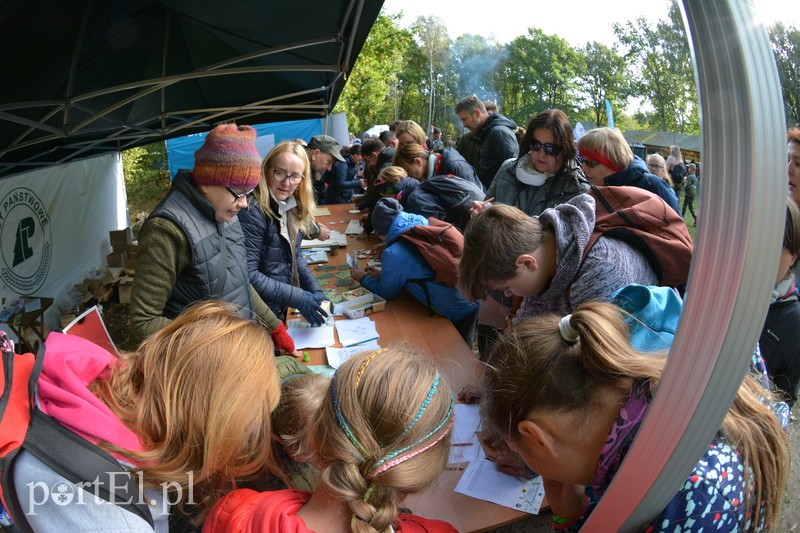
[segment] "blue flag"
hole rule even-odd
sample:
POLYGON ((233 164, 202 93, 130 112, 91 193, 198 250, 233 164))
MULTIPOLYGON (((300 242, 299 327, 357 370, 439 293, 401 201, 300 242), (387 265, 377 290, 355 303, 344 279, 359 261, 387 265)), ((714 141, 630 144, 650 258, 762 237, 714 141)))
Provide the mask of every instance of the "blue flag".
POLYGON ((608 127, 613 128, 615 127, 613 113, 611 105, 608 99, 605 99, 605 103, 607 118, 607 123, 608 127))

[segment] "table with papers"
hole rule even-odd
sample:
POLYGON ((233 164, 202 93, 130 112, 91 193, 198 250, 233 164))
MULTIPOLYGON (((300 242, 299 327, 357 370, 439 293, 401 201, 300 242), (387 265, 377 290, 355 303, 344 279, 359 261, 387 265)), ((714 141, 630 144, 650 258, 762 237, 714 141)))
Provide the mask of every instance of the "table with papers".
MULTIPOLYGON (((474 441, 471 445, 451 447, 451 464, 460 464, 446 471, 429 487, 420 493, 409 495, 402 504, 416 514, 449 522, 460 532, 486 531, 524 518, 527 514, 521 511, 523 503, 531 510, 538 505, 534 496, 536 482, 524 488, 529 496, 526 503, 513 500, 519 485, 513 477, 503 475, 510 484, 506 490, 506 502, 502 505, 455 491, 463 475, 470 474, 461 490, 477 495, 483 491, 483 498, 491 497, 494 481, 485 482, 486 478, 495 475, 480 468, 483 453, 470 425, 477 420, 477 406, 458 405, 456 413, 458 424, 453 442, 462 444, 468 441, 470 430, 474 441), (474 473, 467 470, 467 460, 476 464, 474 473)), ((424 350, 447 379, 454 394, 464 386, 475 382, 479 365, 471 349, 466 345, 450 321, 440 315, 429 317, 425 306, 402 290, 398 295, 387 303, 384 310, 360 319, 370 321, 377 332, 379 339, 359 338, 365 343, 349 347, 343 346, 341 329, 336 334, 339 342, 325 348, 308 349, 310 357, 309 365, 317 369, 337 367, 348 357, 363 350, 389 346, 399 342, 424 350)), ((362 238, 351 233, 346 235, 347 248, 336 255, 329 256, 329 265, 347 264, 348 252, 369 249, 381 242, 377 237, 362 238)), ((331 215, 317 218, 330 227, 344 229, 351 221, 359 218, 361 214, 349 213, 352 204, 326 205, 331 215)), ((334 320, 338 330, 338 324, 346 318, 338 317, 334 320)), ((365 260, 360 260, 361 267, 365 267, 365 260)), ((364 328, 356 328, 363 334, 364 328)))

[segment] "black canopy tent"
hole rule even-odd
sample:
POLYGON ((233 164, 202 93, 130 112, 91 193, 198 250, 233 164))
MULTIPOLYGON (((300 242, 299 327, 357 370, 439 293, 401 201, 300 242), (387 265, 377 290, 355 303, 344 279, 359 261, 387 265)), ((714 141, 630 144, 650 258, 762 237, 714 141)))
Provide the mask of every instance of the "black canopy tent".
POLYGON ((4 68, 0 92, 0 178, 22 172, 210 129, 216 123, 227 121, 248 124, 326 116, 336 103, 351 69, 383 4, 382 0, 329 0, 312 3, 253 0, 11 0, 0 3, 0 63, 4 68))

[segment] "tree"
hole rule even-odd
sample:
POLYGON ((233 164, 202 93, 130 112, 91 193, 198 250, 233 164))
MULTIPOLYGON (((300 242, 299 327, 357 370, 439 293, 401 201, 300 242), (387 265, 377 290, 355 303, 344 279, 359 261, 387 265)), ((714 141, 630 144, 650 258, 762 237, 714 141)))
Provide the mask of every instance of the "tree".
POLYGON ((446 27, 440 18, 429 16, 422 16, 417 18, 412 30, 421 52, 426 59, 427 75, 426 83, 421 82, 420 86, 424 88, 428 98, 427 122, 420 122, 421 126, 427 123, 427 132, 433 124, 435 111, 434 106, 437 89, 443 74, 449 62, 451 41, 448 35, 446 27))
POLYGON ((800 125, 800 31, 793 27, 786 27, 782 23, 778 23, 769 28, 769 34, 778 70, 779 77, 782 88, 787 125, 792 126, 800 125))
POLYGON ((585 63, 585 69, 578 79, 591 114, 591 119, 600 126, 607 125, 607 118, 605 110, 605 102, 606 98, 617 109, 623 109, 630 91, 629 74, 625 58, 618 54, 615 50, 597 42, 587 43, 582 52, 585 63))
POLYGON ((500 62, 494 77, 495 85, 502 97, 504 114, 523 124, 527 123, 533 115, 547 108, 559 108, 569 114, 575 110, 578 97, 577 75, 583 70, 583 57, 559 36, 546 34, 539 28, 529 28, 527 36, 515 38, 508 46, 506 58, 500 62))
POLYGON ((380 13, 348 78, 347 83, 333 111, 342 111, 347 113, 350 130, 361 132, 376 124, 386 123, 394 119, 400 99, 399 91, 400 79, 398 74, 404 71, 407 51, 413 44, 411 32, 396 27, 396 21, 400 15, 388 16, 380 13))
POLYGON ((122 151, 122 157, 123 171, 130 215, 135 216, 141 212, 149 213, 165 195, 170 186, 170 176, 166 159, 166 146, 164 142, 156 142, 148 145, 137 147, 122 151))
POLYGON ((614 24, 614 31, 621 44, 627 49, 626 57, 631 64, 633 94, 643 98, 654 108, 657 119, 655 126, 664 131, 694 134, 699 133, 699 116, 693 71, 687 38, 676 0, 672 0, 668 16, 665 20, 654 25, 642 18, 622 24, 614 24))

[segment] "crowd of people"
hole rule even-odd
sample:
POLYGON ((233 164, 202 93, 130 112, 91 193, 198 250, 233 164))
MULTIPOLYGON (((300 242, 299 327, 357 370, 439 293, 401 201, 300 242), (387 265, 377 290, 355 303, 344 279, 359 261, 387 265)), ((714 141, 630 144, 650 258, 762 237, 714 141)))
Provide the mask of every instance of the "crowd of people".
MULTIPOLYGON (((600 127, 576 139, 568 116, 555 108, 536 113, 524 128, 474 96, 467 96, 454 109, 466 131, 456 142, 434 127, 429 135, 413 120, 398 121, 379 138, 360 139, 345 148, 328 134, 280 142, 261 158, 252 127, 226 124, 213 128, 196 154, 194 168, 181 170, 139 233, 141 255, 131 298, 131 327, 143 341, 135 353, 115 356, 81 339, 51 333, 36 402, 47 416, 111 454, 134 477, 153 502, 151 523, 121 507, 98 500, 92 506, 37 505, 26 486, 35 480, 82 489, 27 452, 20 453, 12 477, 22 508, 37 508, 23 518, 37 531, 78 530, 103 524, 128 531, 339 531, 452 532, 452 526, 402 510, 403 496, 424 489, 446 468, 454 420, 454 400, 482 402, 485 450, 503 472, 541 475, 556 530, 577 531, 600 501, 640 428, 664 370, 668 340, 654 352, 632 330, 648 326, 647 317, 623 306, 618 294, 630 288, 680 301, 686 283, 659 288, 664 275, 640 247, 612 233, 597 235, 599 191, 637 188, 681 222, 688 209, 696 224, 695 199, 702 196, 698 163, 684 161, 679 147, 640 159, 617 129, 600 127), (309 373, 285 328, 288 308, 296 309, 310 325, 321 325, 329 316, 325 293, 299 250, 302 239, 325 238, 328 229, 315 218, 317 204, 351 204, 363 213, 364 238, 374 233, 382 269, 351 267, 351 277, 388 301, 404 289, 421 303, 420 312, 444 315, 484 364, 482 377, 463 391, 453 391, 428 358, 405 345, 393 345, 351 356, 329 379, 309 373), (405 233, 439 224, 458 235, 457 283, 438 282, 435 269, 405 233)), ((800 305, 796 281, 800 243, 800 130, 789 130, 789 194, 779 271, 759 346, 771 383, 747 375, 709 448, 666 507, 644 529, 651 531, 762 531, 776 525, 788 468, 788 441, 774 405, 795 403, 800 382, 800 305)))

